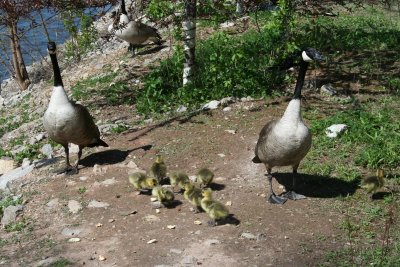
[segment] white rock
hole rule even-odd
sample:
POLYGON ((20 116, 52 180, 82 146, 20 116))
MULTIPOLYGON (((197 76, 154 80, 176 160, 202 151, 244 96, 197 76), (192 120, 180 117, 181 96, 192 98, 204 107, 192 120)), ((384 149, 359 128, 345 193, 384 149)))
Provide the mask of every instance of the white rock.
POLYGON ((82 206, 78 201, 74 200, 70 200, 68 203, 68 207, 70 212, 74 214, 77 213, 81 210, 82 210, 82 206))
POLYGON ((15 206, 11 205, 4 209, 3 214, 1 221, 2 226, 4 227, 11 223, 15 222, 18 215, 23 209, 23 206, 21 205, 17 205, 15 206))
POLYGON ((235 26, 235 23, 233 22, 228 22, 230 21, 222 23, 220 25, 221 28, 229 28, 235 26))
POLYGON ((53 156, 53 149, 51 145, 52 144, 46 144, 41 148, 40 152, 44 155, 49 159, 51 159, 53 156))
POLYGON ((74 237, 75 238, 71 238, 67 241, 69 242, 73 242, 72 243, 76 242, 80 242, 80 238, 74 237))
POLYGON ((178 249, 175 249, 171 248, 170 251, 171 253, 178 254, 182 254, 183 251, 178 249))
POLYGON ((230 107, 225 107, 223 110, 223 112, 229 112, 233 109, 230 107))
POLYGON ((157 240, 156 239, 152 239, 148 241, 147 244, 152 244, 157 242, 157 240))
POLYGON ((236 130, 224 130, 227 132, 231 134, 236 134, 236 130))
POLYGON ((344 132, 347 128, 348 126, 344 124, 336 124, 329 126, 325 131, 326 135, 331 138, 335 138, 336 137, 340 134, 344 132))
POLYGON ((219 107, 220 103, 220 101, 214 100, 213 100, 208 103, 204 105, 203 105, 202 109, 206 110, 210 110, 217 109, 219 107))
POLYGON ((12 159, 0 159, 0 175, 8 172, 16 168, 16 162, 12 159))
POLYGON ((6 173, 1 176, 0 183, 0 189, 3 190, 4 190, 8 187, 9 183, 10 183, 28 174, 33 170, 34 166, 33 164, 25 167, 22 167, 22 166, 6 173))
POLYGON ((176 112, 181 113, 186 112, 187 111, 187 107, 184 106, 180 106, 176 111, 176 112))
POLYGON ((220 104, 223 106, 226 106, 227 105, 235 102, 235 98, 233 97, 226 97, 220 100, 220 104))
POLYGON ((328 84, 321 86, 320 91, 323 94, 330 95, 328 96, 333 96, 337 94, 337 92, 333 86, 332 84, 328 83, 328 84))
POLYGON ((101 202, 96 200, 92 200, 88 205, 88 208, 105 208, 110 206, 111 205, 105 202, 101 202))
POLYGON ((69 146, 69 153, 74 154, 78 153, 79 151, 79 146, 71 143, 69 146))

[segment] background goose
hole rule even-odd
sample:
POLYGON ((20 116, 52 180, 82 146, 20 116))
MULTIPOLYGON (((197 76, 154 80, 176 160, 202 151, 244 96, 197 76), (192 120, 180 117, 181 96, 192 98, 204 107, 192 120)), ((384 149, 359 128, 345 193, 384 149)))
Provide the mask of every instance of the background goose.
POLYGON ((162 43, 162 39, 157 30, 157 29, 145 24, 138 21, 134 21, 129 19, 125 6, 125 1, 123 0, 121 2, 121 13, 118 19, 117 12, 113 12, 112 16, 114 20, 112 24, 110 24, 108 30, 120 39, 125 41, 130 44, 128 50, 132 52, 133 55, 135 55, 135 51, 138 46, 148 40, 152 41, 159 45, 162 43))
POLYGON ((43 120, 44 127, 50 138, 64 147, 66 155, 66 168, 64 171, 68 174, 77 173, 79 163, 82 153, 82 149, 85 147, 103 146, 108 147, 106 143, 100 139, 100 133, 87 109, 83 106, 70 101, 64 89, 59 67, 56 54, 56 46, 54 42, 49 42, 48 49, 52 64, 54 73, 54 86, 48 107, 44 115, 43 120), (69 153, 68 144, 73 143, 79 146, 78 158, 75 166, 71 167, 69 160, 69 153))
POLYGON ((289 103, 283 115, 280 119, 271 121, 264 126, 260 133, 258 141, 255 150, 255 156, 252 161, 255 163, 263 163, 267 170, 267 175, 269 182, 269 192, 268 199, 269 203, 282 204, 289 198, 295 200, 305 198, 305 196, 297 194, 293 191, 295 187, 295 176, 300 162, 308 152, 311 146, 311 134, 307 126, 303 123, 301 115, 301 90, 303 86, 304 80, 309 63, 314 60, 319 61, 323 60, 322 56, 314 48, 309 48, 302 51, 302 59, 293 97, 289 103), (293 182, 291 190, 286 193, 283 197, 276 196, 272 188, 272 178, 271 171, 274 166, 293 166, 293 182))

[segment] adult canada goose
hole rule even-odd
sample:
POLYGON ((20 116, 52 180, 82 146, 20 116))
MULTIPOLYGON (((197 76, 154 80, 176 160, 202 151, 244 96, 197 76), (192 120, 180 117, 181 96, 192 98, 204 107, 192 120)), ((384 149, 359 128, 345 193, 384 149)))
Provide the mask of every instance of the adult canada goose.
POLYGON ((64 89, 56 54, 56 44, 53 42, 48 42, 48 49, 52 64, 54 73, 54 86, 48 107, 44 115, 43 120, 44 127, 50 138, 64 147, 66 155, 66 168, 63 172, 70 174, 77 173, 79 163, 82 153, 82 149, 85 147, 103 146, 108 147, 106 143, 100 139, 100 133, 87 109, 81 105, 70 101, 64 89), (69 160, 69 151, 68 144, 73 143, 79 146, 78 158, 75 166, 71 167, 69 160))
POLYGON ((255 148, 255 156, 252 161, 255 163, 263 163, 267 169, 266 173, 269 183, 269 189, 268 202, 276 204, 283 204, 288 198, 294 200, 306 198, 305 196, 298 194, 293 191, 295 187, 295 177, 300 162, 308 152, 311 146, 311 134, 307 126, 303 123, 301 115, 301 91, 308 66, 310 61, 322 61, 323 59, 319 52, 312 48, 308 48, 301 52, 302 58, 293 97, 289 103, 283 115, 280 119, 270 121, 261 130, 257 144, 255 148), (292 166, 293 170, 293 181, 291 191, 289 191, 282 197, 275 195, 272 188, 272 178, 271 171, 274 166, 292 166))
POLYGON ((108 32, 115 34, 118 38, 127 42, 130 44, 128 50, 132 52, 133 55, 135 55, 135 51, 138 46, 148 40, 152 41, 160 46, 162 43, 162 39, 157 30, 157 29, 145 24, 138 21, 134 21, 129 19, 125 6, 125 0, 122 0, 121 3, 120 15, 118 19, 116 11, 112 13, 113 23, 109 25, 108 32))

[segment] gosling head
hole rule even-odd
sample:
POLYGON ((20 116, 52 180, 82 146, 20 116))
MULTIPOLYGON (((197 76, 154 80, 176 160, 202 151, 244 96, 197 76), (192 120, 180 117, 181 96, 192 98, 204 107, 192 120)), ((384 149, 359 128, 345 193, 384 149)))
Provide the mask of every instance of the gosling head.
POLYGON ((385 175, 384 170, 382 169, 377 169, 376 174, 377 177, 382 177, 382 179, 385 175))
POLYGON ((202 190, 202 196, 207 199, 211 199, 212 195, 212 190, 209 188, 202 190))
POLYGON ((163 159, 162 155, 158 154, 156 157, 156 158, 155 162, 158 163, 163 163, 163 159))
POLYGON ((148 186, 151 187, 155 187, 157 184, 157 180, 154 178, 149 178, 147 182, 148 186))
POLYGON ((302 51, 302 59, 306 62, 317 61, 317 62, 325 60, 324 59, 324 57, 314 48, 307 48, 302 51))
POLYGON ((190 190, 192 190, 194 187, 195 186, 191 183, 186 183, 184 186, 185 191, 190 190))

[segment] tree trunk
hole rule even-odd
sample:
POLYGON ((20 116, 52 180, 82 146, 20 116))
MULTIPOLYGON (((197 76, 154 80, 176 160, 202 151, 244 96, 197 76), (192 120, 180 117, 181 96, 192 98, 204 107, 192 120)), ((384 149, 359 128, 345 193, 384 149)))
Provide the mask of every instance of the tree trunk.
POLYGON ((11 36, 11 47, 13 62, 13 66, 15 77, 21 89, 22 90, 26 90, 28 87, 30 83, 29 77, 26 68, 22 55, 19 39, 17 33, 17 23, 15 22, 11 22, 13 23, 9 24, 9 28, 11 36))
POLYGON ((240 15, 244 13, 243 3, 242 0, 237 0, 236 3, 236 13, 240 15))
POLYGON ((185 0, 185 15, 184 19, 182 23, 183 29, 183 36, 184 46, 185 60, 183 74, 183 86, 191 82, 193 76, 195 64, 195 56, 196 34, 196 0, 185 0))

